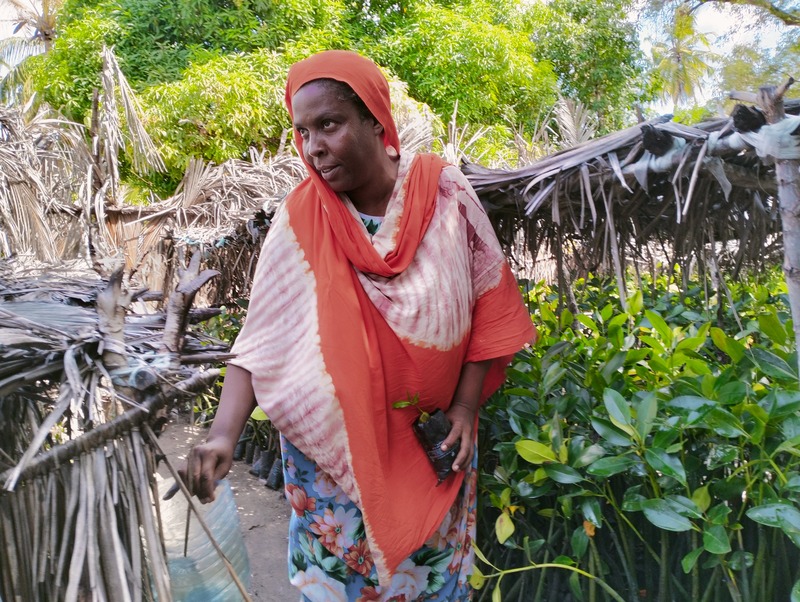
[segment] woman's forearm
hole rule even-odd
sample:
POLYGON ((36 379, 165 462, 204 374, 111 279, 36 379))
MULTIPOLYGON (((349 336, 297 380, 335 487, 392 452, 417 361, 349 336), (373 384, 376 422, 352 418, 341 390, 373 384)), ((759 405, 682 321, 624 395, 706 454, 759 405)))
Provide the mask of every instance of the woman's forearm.
POLYGON ((248 419, 256 405, 254 390, 252 384, 252 376, 250 372, 236 365, 228 364, 225 377, 219 405, 207 437, 208 441, 223 439, 229 442, 234 447, 248 419))
POLYGON ((452 405, 459 405, 471 410, 476 413, 480 405, 482 389, 485 378, 491 364, 492 360, 486 360, 482 361, 465 363, 462 368, 460 377, 453 398, 452 405))
POLYGON ((476 362, 470 362, 463 365, 459 379, 450 408, 446 412, 452 427, 450 432, 440 447, 444 451, 448 449, 458 441, 460 448, 452 466, 453 470, 457 471, 468 468, 471 464, 474 451, 473 435, 485 377, 491 364, 491 360, 476 362))

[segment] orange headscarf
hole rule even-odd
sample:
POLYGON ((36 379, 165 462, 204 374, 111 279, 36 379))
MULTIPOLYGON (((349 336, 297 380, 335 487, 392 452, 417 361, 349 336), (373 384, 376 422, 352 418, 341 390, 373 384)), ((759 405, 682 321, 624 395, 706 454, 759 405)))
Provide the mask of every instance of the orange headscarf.
MULTIPOLYGON (((296 135, 295 140, 300 155, 310 175, 304 186, 313 185, 319 198, 329 215, 338 241, 347 241, 346 253, 350 262, 361 271, 390 277, 406 269, 413 258, 419 241, 423 236, 432 216, 439 174, 445 163, 435 155, 420 156, 410 176, 408 200, 416 206, 403 214, 398 238, 400 245, 385 257, 380 257, 375 249, 364 239, 362 225, 352 218, 348 210, 339 197, 308 163, 303 153, 302 138, 296 135)), ((390 92, 387 80, 372 61, 354 52, 337 50, 332 50, 316 54, 293 65, 288 74, 285 97, 288 110, 293 119, 292 98, 303 85, 317 79, 333 79, 348 84, 363 101, 372 114, 384 128, 384 146, 400 150, 399 138, 391 112, 390 92)))
MULTIPOLYGON (((396 567, 432 535, 452 506, 463 479, 463 471, 436 487, 436 476, 411 430, 414 409, 394 410, 391 403, 419 393, 424 409, 449 408, 464 361, 495 360, 484 385, 484 398, 501 384, 508 359, 534 336, 531 321, 486 216, 459 171, 432 154, 401 158, 404 166, 380 231, 371 241, 350 202, 341 199, 309 165, 309 177, 290 194, 267 235, 254 282, 247 320, 234 348, 236 363, 251 372, 257 400, 283 435, 334 479, 361 510, 369 545, 382 586, 388 584, 396 567)), ((294 92, 313 79, 328 78, 348 83, 384 128, 384 144, 399 149, 397 131, 391 116, 388 83, 373 62, 351 52, 327 51, 295 64, 290 70, 285 93, 290 114, 294 92)))

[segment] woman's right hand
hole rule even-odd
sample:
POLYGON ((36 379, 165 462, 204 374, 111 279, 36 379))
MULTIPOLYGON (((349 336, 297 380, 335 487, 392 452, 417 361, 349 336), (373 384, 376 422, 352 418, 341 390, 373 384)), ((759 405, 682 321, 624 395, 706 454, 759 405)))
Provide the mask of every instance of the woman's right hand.
POLYGON ((232 465, 235 442, 233 444, 224 437, 217 437, 209 440, 202 444, 193 447, 190 451, 185 468, 178 471, 181 477, 186 484, 190 492, 197 496, 200 502, 205 504, 211 502, 215 499, 216 483, 227 475, 232 465))
POLYGON ((217 481, 225 477, 232 466, 234 449, 248 419, 256 404, 250 371, 230 363, 227 367, 219 405, 205 443, 193 447, 190 451, 185 468, 178 472, 191 493, 197 496, 200 502, 207 503, 213 501, 217 481))

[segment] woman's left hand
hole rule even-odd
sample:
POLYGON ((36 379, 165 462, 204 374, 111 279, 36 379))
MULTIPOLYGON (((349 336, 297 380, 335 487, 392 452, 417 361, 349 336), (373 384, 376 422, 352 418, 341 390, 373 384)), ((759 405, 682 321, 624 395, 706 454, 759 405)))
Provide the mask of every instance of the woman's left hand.
POLYGON ((474 445, 473 441, 474 425, 477 413, 476 409, 455 403, 445 412, 451 423, 451 431, 439 447, 444 451, 452 447, 456 442, 460 442, 460 448, 452 467, 453 471, 459 471, 470 466, 474 453, 474 445))

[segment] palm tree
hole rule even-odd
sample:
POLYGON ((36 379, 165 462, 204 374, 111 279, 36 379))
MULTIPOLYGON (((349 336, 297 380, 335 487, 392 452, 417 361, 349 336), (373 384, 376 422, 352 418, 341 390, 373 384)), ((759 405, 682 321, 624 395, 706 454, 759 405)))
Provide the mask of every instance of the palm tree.
POLYGON ((4 74, 0 83, 0 99, 9 102, 19 101, 29 96, 28 83, 24 68, 24 61, 29 57, 49 51, 55 38, 57 15, 64 0, 6 0, 15 14, 13 34, 21 32, 28 35, 16 35, 0 40, 0 74, 4 74))
POLYGON ((672 100, 675 107, 696 100, 698 93, 702 92, 701 83, 704 77, 711 74, 712 69, 708 61, 714 58, 714 54, 709 50, 709 41, 707 36, 697 31, 695 27, 695 18, 688 6, 682 5, 676 9, 667 32, 668 40, 652 44, 652 55, 656 77, 660 80, 659 93, 664 101, 672 100))
POLYGON ((64 0, 6 0, 16 13, 14 34, 26 27, 33 32, 29 39, 38 44, 44 52, 49 50, 55 37, 57 14, 64 0))

